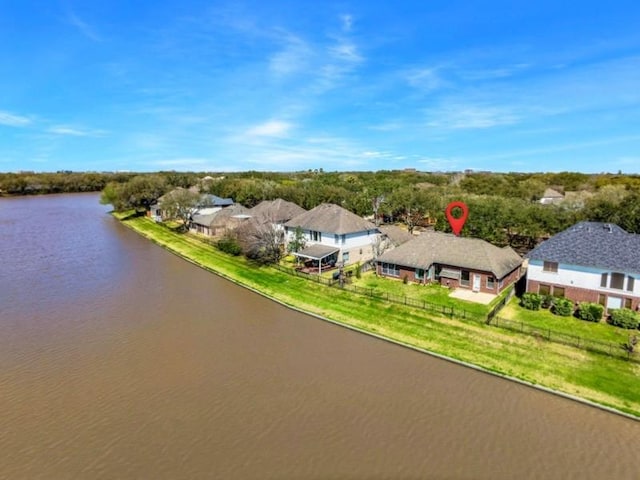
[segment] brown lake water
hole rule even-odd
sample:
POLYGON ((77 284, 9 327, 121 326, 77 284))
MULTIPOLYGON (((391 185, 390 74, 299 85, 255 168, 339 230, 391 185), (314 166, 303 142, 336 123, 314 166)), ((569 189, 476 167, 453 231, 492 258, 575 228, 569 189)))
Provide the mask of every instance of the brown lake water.
POLYGON ((640 479, 640 423, 625 418, 362 335, 288 309, 193 266, 130 231, 108 215, 94 193, 40 197, 0 199, 0 478, 15 479, 186 479, 215 478, 262 479, 550 479, 640 479))

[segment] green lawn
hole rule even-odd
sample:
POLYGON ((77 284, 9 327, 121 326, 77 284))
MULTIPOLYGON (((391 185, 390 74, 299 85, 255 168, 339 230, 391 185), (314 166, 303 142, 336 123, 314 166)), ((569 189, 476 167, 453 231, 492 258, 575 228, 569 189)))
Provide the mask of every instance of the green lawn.
MULTIPOLYGON (((413 308, 355 294, 333 287, 327 287, 309 280, 284 273, 270 267, 257 267, 241 257, 232 257, 222 253, 192 236, 178 234, 144 217, 129 218, 124 223, 162 246, 204 267, 261 292, 283 303, 364 331, 378 334, 405 344, 441 354, 497 372, 584 398, 640 417, 640 364, 589 352, 475 322, 463 321, 413 308)), ((386 283, 370 284, 382 288, 415 287, 416 292, 424 291, 428 288, 394 282, 393 287, 386 283)), ((361 282, 372 282, 383 280, 364 276, 361 282)), ((435 291, 432 295, 446 301, 442 293, 435 291)))
POLYGON ((640 333, 636 330, 627 330, 607 324, 603 319, 598 323, 584 321, 574 317, 563 317, 555 315, 548 310, 542 309, 535 311, 525 309, 519 305, 519 299, 514 297, 505 308, 500 311, 499 316, 507 319, 526 323, 528 325, 542 330, 549 329, 554 332, 577 336, 597 341, 608 342, 619 344, 628 340, 629 334, 640 333))

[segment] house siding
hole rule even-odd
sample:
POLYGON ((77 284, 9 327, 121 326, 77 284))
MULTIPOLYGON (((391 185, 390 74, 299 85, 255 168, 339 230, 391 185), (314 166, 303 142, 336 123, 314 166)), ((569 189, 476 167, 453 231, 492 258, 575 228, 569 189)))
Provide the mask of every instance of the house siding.
MULTIPOLYGON (((373 259, 373 245, 380 234, 374 230, 351 233, 343 235, 337 235, 337 242, 336 239, 336 234, 329 232, 318 232, 322 235, 319 240, 313 240, 313 232, 310 230, 302 229, 307 247, 316 244, 325 245, 331 247, 339 248, 338 261, 342 261, 346 253, 349 259, 344 263, 347 265, 367 261, 373 259)), ((292 240, 295 234, 295 229, 290 227, 285 227, 287 245, 292 240)))
POLYGON ((615 272, 625 274, 624 287, 620 289, 601 286, 602 273, 606 273, 610 276, 612 272, 608 270, 570 265, 558 264, 558 272, 544 272, 542 260, 530 261, 527 276, 527 292, 539 293, 541 285, 548 285, 552 295, 556 287, 564 288, 564 297, 576 302, 592 302, 597 303, 603 294, 606 300, 610 297, 623 299, 623 306, 625 299, 631 299, 632 309, 638 309, 640 302, 640 276, 624 272, 615 272), (634 287, 631 291, 627 289, 629 277, 633 278, 634 287))

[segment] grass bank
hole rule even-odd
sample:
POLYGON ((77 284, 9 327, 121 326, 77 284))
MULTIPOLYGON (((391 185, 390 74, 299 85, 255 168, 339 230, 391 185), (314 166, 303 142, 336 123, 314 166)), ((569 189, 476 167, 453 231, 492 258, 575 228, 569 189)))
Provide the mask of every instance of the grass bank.
POLYGON ((353 294, 334 287, 327 287, 279 271, 274 268, 257 266, 240 257, 232 257, 222 253, 194 237, 178 234, 144 217, 130 217, 122 220, 124 224, 169 250, 199 265, 293 307, 322 316, 345 325, 386 337, 405 344, 478 366, 489 371, 498 373, 594 402, 640 418, 640 364, 584 351, 509 331, 494 328, 477 322, 437 316, 408 306, 394 304, 353 294))

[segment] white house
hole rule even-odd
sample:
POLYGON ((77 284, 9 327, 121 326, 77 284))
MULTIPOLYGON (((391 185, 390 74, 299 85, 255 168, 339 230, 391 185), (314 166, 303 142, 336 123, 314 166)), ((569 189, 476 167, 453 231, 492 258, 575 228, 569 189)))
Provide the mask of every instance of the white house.
POLYGON ((285 230, 285 238, 288 245, 294 237, 296 231, 299 227, 303 234, 306 248, 294 254, 299 257, 317 261, 321 263, 330 263, 344 262, 344 265, 371 260, 374 255, 374 245, 379 242, 380 232, 374 224, 335 204, 322 204, 296 216, 284 224, 285 230))
POLYGON ((638 309, 640 302, 640 235, 628 233, 617 225, 594 222, 580 222, 544 242, 526 255, 529 260, 527 275, 527 291, 530 292, 565 297, 575 302, 586 301, 603 304, 608 309, 624 308, 638 309))

